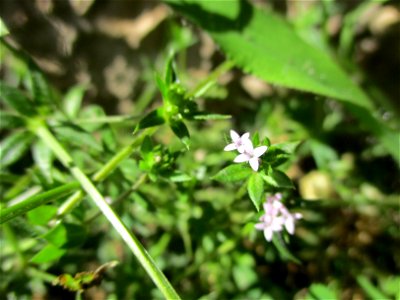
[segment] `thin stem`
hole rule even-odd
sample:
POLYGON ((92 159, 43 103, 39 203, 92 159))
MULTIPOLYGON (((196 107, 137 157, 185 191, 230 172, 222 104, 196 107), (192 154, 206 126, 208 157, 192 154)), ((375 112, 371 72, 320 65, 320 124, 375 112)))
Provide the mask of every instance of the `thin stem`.
POLYGON ((49 146, 64 166, 68 168, 72 174, 80 183, 82 187, 101 211, 128 246, 139 261, 155 284, 167 299, 180 299, 180 298, 161 270, 157 267, 152 258, 134 235, 128 230, 119 217, 107 203, 104 198, 96 188, 89 178, 74 164, 73 160, 45 125, 44 125, 33 128, 34 132, 49 146))
MULTIPOLYGON (((155 128, 150 128, 145 130, 132 141, 132 143, 122 149, 115 155, 97 172, 91 177, 94 182, 100 182, 112 173, 123 160, 130 156, 136 147, 141 144, 143 140, 147 135, 151 135, 153 133, 158 129, 155 128)), ((58 218, 62 217, 71 211, 83 198, 85 194, 81 191, 78 191, 70 197, 59 207, 57 214, 58 218)))
POLYGON ((227 60, 220 65, 195 87, 191 92, 187 93, 186 97, 188 98, 197 97, 204 93, 212 84, 214 84, 217 79, 224 73, 231 69, 234 65, 233 61, 227 60))
POLYGON ((61 186, 39 194, 38 195, 34 195, 16 204, 6 208, 0 210, 0 224, 10 220, 31 210, 35 208, 48 202, 53 201, 60 197, 72 192, 74 190, 79 187, 79 183, 75 182, 67 184, 61 186))
MULTIPOLYGON (((147 178, 147 174, 143 174, 135 183, 130 189, 126 191, 122 194, 109 205, 114 206, 128 197, 132 192, 136 191, 139 187, 141 185, 145 182, 147 178)), ((85 219, 85 223, 89 223, 91 222, 99 216, 101 215, 101 212, 97 212, 86 220, 85 219)))

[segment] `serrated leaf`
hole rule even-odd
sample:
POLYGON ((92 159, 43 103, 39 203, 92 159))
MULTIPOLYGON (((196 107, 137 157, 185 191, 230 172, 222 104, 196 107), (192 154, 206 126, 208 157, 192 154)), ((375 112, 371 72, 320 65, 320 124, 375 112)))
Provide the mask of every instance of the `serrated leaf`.
POLYGON ((12 108, 16 111, 23 115, 30 116, 35 116, 36 112, 32 102, 22 92, 16 88, 9 86, 4 83, 0 81, 0 99, 7 105, 12 108))
POLYGON ((263 201, 264 187, 264 181, 262 175, 259 173, 253 173, 251 176, 247 185, 247 190, 250 198, 257 210, 258 212, 260 209, 260 207, 263 201))
POLYGON ((80 110, 84 94, 87 88, 83 85, 76 85, 68 90, 63 99, 63 105, 65 113, 71 118, 73 118, 77 117, 80 110))
POLYGON ((66 253, 66 249, 61 249, 51 244, 48 244, 29 260, 33 263, 39 264, 53 262, 58 260, 66 253))
POLYGON ((221 181, 219 182, 226 183, 240 181, 246 179, 253 173, 251 169, 246 166, 242 164, 232 164, 221 170, 215 175, 211 178, 214 180, 221 181))
POLYGON ((364 126, 378 137, 393 157, 399 162, 398 147, 399 133, 391 130, 371 114, 375 109, 373 103, 368 97, 343 71, 327 54, 302 40, 291 26, 281 17, 268 10, 257 8, 246 1, 217 1, 175 0, 166 2, 176 10, 190 19, 207 31, 227 55, 233 61, 246 72, 257 76, 267 82, 326 96, 341 101, 351 113, 359 119, 364 126))
POLYGON ((333 61, 330 57, 318 49, 311 46, 302 40, 284 19, 269 11, 256 8, 246 1, 196 1, 171 1, 167 3, 208 31, 211 35, 236 64, 241 67, 247 72, 251 73, 271 83, 279 84, 293 88, 312 92, 343 100, 368 108, 373 107, 365 95, 344 73, 333 61))
POLYGON ((154 110, 148 114, 141 120, 137 126, 137 129, 142 129, 146 128, 160 125, 165 123, 164 114, 164 110, 163 108, 159 108, 155 110, 154 110))
POLYGON ((3 111, 0 111, 0 129, 13 129, 17 128, 22 127, 25 125, 25 120, 21 117, 15 114, 3 111))
POLYGON ((270 185, 274 187, 281 188, 294 188, 293 184, 291 180, 286 174, 281 171, 275 169, 271 169, 268 173, 269 174, 262 174, 262 176, 265 182, 270 185))
POLYGON ((17 161, 26 153, 29 148, 34 137, 29 132, 25 131, 19 131, 21 132, 16 132, 10 135, 1 142, 0 147, 0 165, 2 169, 12 164, 17 161))

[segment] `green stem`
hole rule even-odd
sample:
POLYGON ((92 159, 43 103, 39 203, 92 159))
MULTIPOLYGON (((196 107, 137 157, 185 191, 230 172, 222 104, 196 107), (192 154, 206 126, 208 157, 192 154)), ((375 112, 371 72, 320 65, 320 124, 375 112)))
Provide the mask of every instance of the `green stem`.
POLYGON ((221 75, 231 69, 234 65, 233 61, 227 60, 220 65, 212 72, 202 81, 190 92, 186 94, 186 98, 198 97, 203 94, 204 94, 207 89, 212 86, 221 75))
MULTIPOLYGON (((144 138, 148 135, 150 135, 156 131, 156 128, 150 128, 145 130, 133 140, 131 144, 125 147, 121 150, 97 172, 93 175, 92 180, 95 182, 100 182, 105 179, 108 175, 112 173, 123 160, 130 156, 136 147, 141 144, 144 138)), ((67 199, 67 201, 62 204, 58 210, 57 214, 58 218, 62 217, 68 213, 74 208, 77 203, 81 201, 85 194, 81 191, 77 191, 77 192, 67 199)))
POLYGON ((79 187, 79 183, 75 182, 67 184, 61 186, 39 194, 30 197, 19 203, 6 208, 0 210, 0 224, 4 223, 35 208, 48 202, 53 201, 58 198, 66 194, 71 192, 79 187))
POLYGON ((38 136, 49 146, 64 166, 68 168, 72 174, 80 183, 82 187, 101 211, 128 246, 139 261, 155 284, 167 299, 180 299, 180 298, 161 270, 157 267, 152 258, 134 235, 128 230, 119 217, 107 203, 104 198, 99 192, 89 178, 74 164, 73 160, 45 125, 43 125, 32 128, 36 134, 38 136))

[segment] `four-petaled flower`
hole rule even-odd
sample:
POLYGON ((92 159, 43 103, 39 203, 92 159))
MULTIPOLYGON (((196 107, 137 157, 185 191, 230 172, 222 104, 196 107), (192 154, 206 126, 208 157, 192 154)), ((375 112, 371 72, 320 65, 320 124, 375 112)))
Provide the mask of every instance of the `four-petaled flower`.
POLYGON ((273 232, 279 232, 283 230, 283 227, 285 227, 289 234, 293 234, 295 229, 295 220, 302 218, 302 214, 298 213, 291 214, 281 201, 282 195, 279 193, 269 197, 268 196, 266 201, 263 205, 264 211, 265 212, 259 219, 260 223, 255 224, 255 229, 262 230, 267 241, 271 241, 273 236, 273 232))
POLYGON ((249 138, 250 134, 247 132, 245 133, 241 136, 233 130, 230 130, 230 134, 232 141, 232 143, 227 145, 224 149, 224 151, 227 151, 238 150, 239 153, 243 153, 249 146, 252 147, 252 146, 251 142, 249 138))
POLYGON ((249 146, 248 144, 246 148, 245 146, 244 152, 237 156, 234 160, 235 163, 248 162, 253 170, 257 171, 259 167, 259 157, 265 153, 269 147, 265 146, 261 146, 256 148, 254 148, 250 140, 249 146))

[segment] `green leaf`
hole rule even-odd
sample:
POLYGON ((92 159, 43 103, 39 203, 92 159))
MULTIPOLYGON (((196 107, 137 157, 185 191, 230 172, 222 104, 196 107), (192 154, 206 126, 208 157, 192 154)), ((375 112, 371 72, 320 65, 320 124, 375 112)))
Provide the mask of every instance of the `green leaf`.
POLYGON ((311 46, 302 40, 285 20, 272 12, 254 7, 246 1, 170 1, 169 4, 209 32, 223 50, 237 65, 243 68, 246 72, 251 73, 271 83, 278 84, 296 89, 303 90, 347 101, 370 109, 372 106, 367 97, 346 75, 333 61, 330 57, 318 49, 311 46))
POLYGON ((231 117, 231 115, 214 114, 206 113, 196 113, 193 117, 194 120, 221 120, 230 119, 231 117))
POLYGON ((30 197, 19 203, 12 206, 5 208, 0 209, 0 224, 1 224, 27 212, 39 206, 55 200, 75 190, 80 186, 78 182, 73 182, 50 190, 34 196, 30 197))
POLYGON ((264 181, 262 175, 259 173, 253 173, 250 178, 247 187, 248 193, 253 203, 257 210, 258 212, 260 209, 260 207, 263 201, 264 187, 264 181))
POLYGON ((1 142, 0 147, 0 165, 2 169, 12 164, 17 161, 26 153, 29 148, 34 137, 28 132, 24 131, 20 131, 14 133, 10 135, 1 142))
POLYGON ((25 125, 25 120, 21 117, 15 114, 4 111, 0 111, 0 129, 13 129, 17 128, 22 127, 25 125))
POLYGON ((164 81, 162 79, 159 74, 156 73, 155 75, 155 79, 157 86, 159 89, 162 95, 163 101, 167 101, 168 97, 168 87, 164 81))
POLYGON ((168 58, 165 69, 165 74, 164 81, 167 86, 175 82, 176 78, 176 73, 175 73, 173 57, 173 53, 171 53, 168 58))
POLYGON ((382 293, 379 289, 375 287, 367 277, 363 275, 360 275, 356 277, 356 279, 358 283, 361 287, 371 299, 388 299, 388 297, 382 293))
POLYGON ((77 85, 68 90, 63 99, 63 105, 65 113, 71 118, 76 118, 78 115, 81 108, 81 106, 84 94, 87 88, 83 85, 77 85))
POLYGON ((245 179, 249 177, 253 173, 251 169, 246 166, 242 164, 232 164, 221 170, 215 175, 211 178, 214 180, 220 181, 220 182, 224 183, 240 181, 245 179))
MULTIPOLYGON (((93 120, 100 119, 107 116, 104 110, 101 106, 97 105, 89 105, 85 107, 84 107, 80 113, 79 112, 79 117, 83 119, 89 120, 93 120)), ((93 132, 103 127, 105 125, 101 122, 88 122, 80 125, 85 130, 89 132, 93 132)))
POLYGON ((301 142, 302 141, 296 141, 292 142, 287 142, 271 145, 269 151, 275 149, 279 149, 283 151, 288 154, 292 154, 294 153, 301 142))
POLYGON ((58 209, 56 206, 48 205, 42 205, 28 212, 27 215, 28 218, 30 223, 37 225, 47 225, 47 224, 56 214, 58 209))
POLYGON ((339 159, 338 156, 337 152, 331 147, 326 144, 321 142, 321 141, 315 139, 311 139, 310 142, 310 146, 313 157, 317 165, 318 169, 324 169, 328 168, 330 163, 337 161, 339 159))
POLYGON ((297 264, 301 264, 301 261, 294 256, 288 249, 283 241, 281 236, 277 234, 280 234, 278 233, 274 233, 272 241, 274 245, 278 251, 282 259, 292 261, 297 264))
POLYGON ((309 288, 309 294, 316 300, 333 300, 337 299, 337 297, 333 291, 328 287, 326 285, 314 283, 309 288))
POLYGON ((32 150, 33 158, 36 164, 39 168, 42 174, 46 179, 48 183, 52 183, 53 182, 52 173, 51 175, 52 164, 54 157, 53 153, 49 147, 41 140, 39 140, 33 145, 32 150))
POLYGON ((155 110, 154 110, 145 116, 139 123, 136 128, 136 130, 160 125, 165 123, 164 114, 164 110, 163 108, 159 108, 155 110))
POLYGON ((7 27, 4 23, 2 19, 0 17, 0 37, 1 37, 5 36, 9 34, 9 31, 7 27))
POLYGON ((275 169, 271 169, 268 173, 267 175, 260 173, 267 184, 268 184, 274 187, 281 188, 290 188, 290 189, 294 188, 293 184, 291 180, 286 174, 281 171, 275 169))
POLYGON ((48 244, 29 260, 33 263, 39 264, 53 262, 58 260, 66 253, 66 249, 61 249, 51 244, 48 244))
POLYGON ((29 59, 29 77, 30 81, 31 93, 33 97, 33 101, 38 105, 48 105, 53 104, 54 101, 50 87, 43 73, 33 61, 29 59))
POLYGON ((76 125, 70 124, 66 124, 63 126, 53 128, 57 136, 60 140, 77 146, 82 149, 85 145, 89 149, 99 152, 103 151, 102 145, 96 140, 92 134, 87 132, 80 127, 76 125))
POLYGON ((36 112, 32 102, 19 90, 13 87, 9 86, 4 83, 0 81, 0 98, 6 104, 18 112, 23 115, 30 116, 35 116, 36 112))
POLYGON ((48 242, 59 248, 69 248, 76 247, 80 245, 85 241, 86 237, 86 232, 84 227, 75 224, 65 223, 66 222, 58 224, 42 237, 48 241, 48 242))
POLYGON ((193 177, 192 177, 187 174, 180 171, 174 171, 169 177, 169 179, 173 182, 183 182, 192 181, 193 179, 193 177))
POLYGON ((282 18, 270 11, 254 7, 247 1, 216 1, 177 0, 166 2, 171 6, 207 31, 220 46, 227 56, 246 72, 257 76, 267 82, 326 96, 341 101, 362 123, 366 127, 378 137, 393 157, 398 161, 400 160, 398 153, 398 142, 400 134, 393 132, 385 125, 375 118, 371 113, 375 110, 371 100, 366 95, 342 70, 327 54, 307 43, 298 36, 293 28, 282 18))
POLYGON ((143 140, 140 150, 142 156, 146 156, 146 154, 151 153, 153 149, 153 145, 151 140, 149 136, 146 136, 143 140))
POLYGON ((172 130, 175 134, 181 141, 186 147, 188 149, 189 149, 190 137, 189 132, 186 126, 183 121, 179 120, 171 120, 170 119, 169 124, 172 130))

